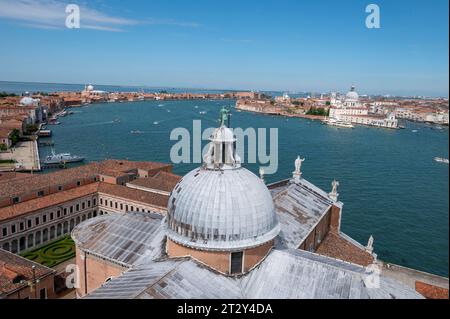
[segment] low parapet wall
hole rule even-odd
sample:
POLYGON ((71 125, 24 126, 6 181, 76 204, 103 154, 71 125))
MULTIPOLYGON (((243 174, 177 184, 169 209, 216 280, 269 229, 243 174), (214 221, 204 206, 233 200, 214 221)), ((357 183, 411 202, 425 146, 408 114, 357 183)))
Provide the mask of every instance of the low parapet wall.
POLYGON ((423 295, 428 298, 448 298, 449 284, 449 279, 444 277, 420 271, 397 265, 383 262, 382 265, 382 273, 387 276, 392 278, 414 289, 423 295))

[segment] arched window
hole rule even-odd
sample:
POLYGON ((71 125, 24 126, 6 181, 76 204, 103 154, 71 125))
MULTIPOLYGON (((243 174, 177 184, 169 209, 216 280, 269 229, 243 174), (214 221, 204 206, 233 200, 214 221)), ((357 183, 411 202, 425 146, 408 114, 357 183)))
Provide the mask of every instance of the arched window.
POLYGON ((56 236, 56 230, 55 226, 51 226, 50 229, 50 239, 54 239, 56 236))
POLYGON ((41 231, 37 231, 35 237, 35 243, 36 245, 40 245, 41 243, 41 231))
POLYGON ((34 245, 34 234, 32 233, 28 235, 27 246, 29 248, 33 247, 34 245))
POLYGON ((48 229, 44 229, 42 233, 42 237, 43 237, 42 241, 44 242, 48 241, 48 229))
POLYGON ((19 250, 22 251, 26 249, 26 239, 25 237, 21 237, 19 241, 19 250))

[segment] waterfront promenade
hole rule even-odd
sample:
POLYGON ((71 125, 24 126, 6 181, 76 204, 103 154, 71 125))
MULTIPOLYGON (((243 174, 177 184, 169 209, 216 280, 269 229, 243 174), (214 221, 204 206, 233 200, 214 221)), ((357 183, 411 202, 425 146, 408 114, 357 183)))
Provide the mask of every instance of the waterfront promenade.
POLYGON ((37 141, 33 140, 34 141, 24 141, 20 142, 12 149, 8 152, 0 153, 0 159, 5 161, 10 160, 15 160, 17 164, 12 164, 8 166, 4 166, 0 168, 0 170, 9 171, 15 170, 20 171, 41 171, 39 156, 39 152, 37 144, 37 141))

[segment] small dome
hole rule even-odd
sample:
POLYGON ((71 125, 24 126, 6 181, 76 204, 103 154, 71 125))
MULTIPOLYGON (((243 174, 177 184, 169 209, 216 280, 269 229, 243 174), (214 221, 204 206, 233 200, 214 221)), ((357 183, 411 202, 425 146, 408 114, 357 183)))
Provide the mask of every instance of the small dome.
POLYGON ((30 97, 26 96, 24 97, 20 100, 20 104, 24 106, 30 106, 34 104, 34 99, 30 97))
POLYGON ((215 250, 224 251, 236 249, 244 249, 259 246, 272 240, 277 236, 280 230, 276 216, 272 197, 264 182, 254 174, 246 169, 242 168, 230 170, 213 170, 205 168, 199 168, 186 175, 174 189, 169 200, 168 211, 168 237, 173 241, 182 245, 203 250, 215 250))
POLYGON ((93 91, 94 89, 93 85, 88 85, 87 88, 88 91, 93 91))
POLYGON ((359 100, 359 96, 357 92, 356 93, 355 88, 353 85, 351 89, 346 95, 346 100, 359 100))

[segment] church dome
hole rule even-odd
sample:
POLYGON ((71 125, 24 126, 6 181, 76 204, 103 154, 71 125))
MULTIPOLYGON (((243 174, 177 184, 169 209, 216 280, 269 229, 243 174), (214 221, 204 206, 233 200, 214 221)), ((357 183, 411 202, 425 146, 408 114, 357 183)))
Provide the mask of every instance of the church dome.
POLYGON ((204 157, 203 166, 192 171, 185 176, 173 190, 169 199, 168 210, 168 239, 183 246, 201 250, 222 251, 239 250, 261 246, 273 240, 280 231, 271 194, 262 179, 240 165, 240 158, 235 149, 234 145, 235 139, 233 131, 224 124, 230 116, 227 109, 222 109, 221 125, 211 135, 209 148, 204 157))
POLYGON ((352 100, 356 101, 359 100, 359 94, 355 91, 355 87, 353 85, 351 89, 346 95, 346 100, 352 100))
POLYGON ((24 97, 20 100, 20 104, 24 106, 30 106, 34 104, 34 99, 30 97, 26 96, 24 97))
POLYGON ((278 235, 280 229, 277 220, 271 194, 262 180, 251 172, 244 168, 217 170, 201 167, 187 174, 174 189, 169 200, 168 211, 168 237, 181 245, 204 250, 223 250, 244 249, 259 246, 272 240, 278 235))

